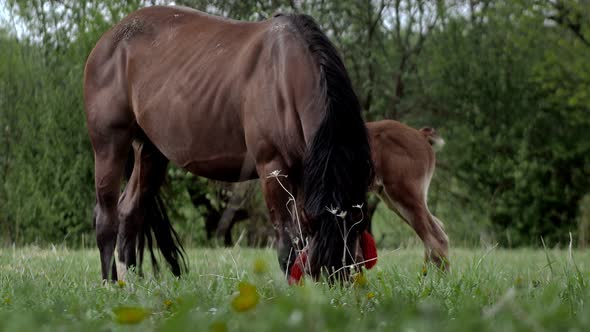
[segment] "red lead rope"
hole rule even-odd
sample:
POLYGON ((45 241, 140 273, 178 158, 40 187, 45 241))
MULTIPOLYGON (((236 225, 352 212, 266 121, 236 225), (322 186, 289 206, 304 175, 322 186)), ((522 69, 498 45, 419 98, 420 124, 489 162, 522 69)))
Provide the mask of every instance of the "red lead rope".
POLYGON ((363 256, 365 261, 365 268, 370 269, 376 265, 377 261, 377 251, 375 241, 374 239, 368 231, 364 231, 361 235, 360 243, 363 252, 363 256))
POLYGON ((289 285, 295 284, 299 282, 303 276, 304 274, 304 266, 306 265, 307 261, 307 248, 304 248, 297 257, 293 265, 292 265, 288 279, 289 285))
MULTIPOLYGON (((365 268, 370 269, 377 264, 377 251, 374 239, 368 231, 364 231, 361 235, 360 240, 361 249, 362 249, 365 262, 364 264, 365 268)), ((300 252, 290 270, 288 281, 290 285, 298 283, 305 274, 304 268, 307 262, 307 249, 305 248, 300 252)))

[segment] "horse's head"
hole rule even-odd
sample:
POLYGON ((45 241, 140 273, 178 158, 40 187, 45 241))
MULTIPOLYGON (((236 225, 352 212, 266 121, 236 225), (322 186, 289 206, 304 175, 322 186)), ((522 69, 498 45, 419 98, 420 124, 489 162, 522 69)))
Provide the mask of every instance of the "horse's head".
POLYGON ((371 236, 367 231, 368 221, 364 205, 357 205, 344 210, 328 206, 320 216, 307 221, 309 228, 309 242, 300 254, 295 260, 290 272, 290 282, 298 281, 304 272, 310 275, 317 281, 323 274, 330 282, 337 281, 345 281, 349 278, 351 271, 358 271, 364 264, 368 269, 376 263, 376 251, 374 242, 371 236))

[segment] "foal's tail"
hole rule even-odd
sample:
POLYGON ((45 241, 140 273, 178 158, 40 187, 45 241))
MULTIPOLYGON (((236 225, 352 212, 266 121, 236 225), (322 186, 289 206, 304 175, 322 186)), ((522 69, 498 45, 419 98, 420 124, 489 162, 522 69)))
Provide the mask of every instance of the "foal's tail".
POLYGON ((438 151, 442 149, 442 148, 445 144, 445 140, 438 134, 434 128, 428 127, 424 127, 419 130, 422 134, 428 141, 430 145, 434 148, 435 151, 438 151))

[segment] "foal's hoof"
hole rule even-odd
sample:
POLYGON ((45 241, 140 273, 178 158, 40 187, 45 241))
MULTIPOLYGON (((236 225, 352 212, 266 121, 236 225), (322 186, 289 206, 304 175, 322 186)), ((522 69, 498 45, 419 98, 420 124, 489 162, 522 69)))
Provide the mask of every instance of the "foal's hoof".
POLYGON ((450 273, 451 269, 449 263, 445 260, 444 262, 436 263, 425 263, 422 267, 421 272, 423 277, 427 276, 428 272, 428 268, 429 266, 433 268, 437 271, 443 273, 450 273))

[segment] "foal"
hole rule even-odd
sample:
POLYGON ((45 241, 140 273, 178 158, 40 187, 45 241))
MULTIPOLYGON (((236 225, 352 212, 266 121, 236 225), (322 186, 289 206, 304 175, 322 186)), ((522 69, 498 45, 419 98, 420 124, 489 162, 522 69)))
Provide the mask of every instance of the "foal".
POLYGON ((442 222, 430 213, 427 204, 427 195, 429 186, 435 167, 435 155, 433 149, 444 145, 444 140, 431 128, 424 128, 417 130, 393 120, 385 120, 374 122, 366 122, 369 134, 375 171, 375 178, 371 189, 397 214, 412 227, 425 245, 425 259, 433 262, 442 269, 448 268, 448 250, 449 240, 444 231, 442 222))

